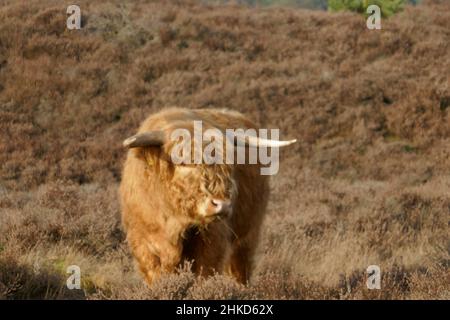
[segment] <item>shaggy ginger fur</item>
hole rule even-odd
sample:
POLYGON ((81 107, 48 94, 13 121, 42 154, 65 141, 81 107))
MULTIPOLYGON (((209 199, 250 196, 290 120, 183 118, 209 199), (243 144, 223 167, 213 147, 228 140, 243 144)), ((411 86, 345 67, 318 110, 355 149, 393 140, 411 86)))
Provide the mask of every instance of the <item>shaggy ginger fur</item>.
MULTIPOLYGON (((260 165, 174 165, 170 160, 170 152, 173 145, 168 139, 166 144, 160 147, 145 147, 130 149, 125 163, 120 190, 123 224, 127 233, 127 240, 139 267, 149 285, 162 273, 172 272, 185 260, 193 261, 193 272, 205 275, 215 272, 231 274, 241 283, 247 282, 251 273, 253 257, 268 197, 268 177, 260 174, 260 165), (231 202, 231 208, 221 216, 212 215, 209 211, 213 198, 231 202)), ((175 128, 185 128, 193 132, 193 120, 202 120, 204 130, 208 127, 214 127, 223 131, 227 128, 258 128, 238 112, 223 110, 188 110, 175 108, 160 112, 149 117, 141 125, 139 133, 155 130, 162 130, 168 138, 175 128)))

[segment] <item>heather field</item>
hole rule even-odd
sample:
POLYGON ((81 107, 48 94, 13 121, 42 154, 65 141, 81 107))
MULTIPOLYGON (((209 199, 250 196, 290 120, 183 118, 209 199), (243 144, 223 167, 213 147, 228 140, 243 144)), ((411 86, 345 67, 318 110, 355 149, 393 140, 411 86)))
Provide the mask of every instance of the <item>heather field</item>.
POLYGON ((356 13, 316 11, 289 7, 254 7, 232 4, 207 4, 203 1, 92 1, 78 0, 82 15, 82 30, 66 29, 67 5, 57 0, 0 0, 0 299, 426 299, 450 299, 450 1, 424 1, 382 21, 383 30, 367 30, 365 17, 356 13), (140 123, 147 115, 171 106, 191 108, 228 108, 242 112, 266 128, 280 128, 281 138, 298 138, 298 143, 281 150, 280 172, 271 178, 271 197, 257 252, 254 274, 248 285, 240 285, 223 275, 197 279, 186 265, 147 288, 135 268, 120 221, 118 190, 125 153, 121 141, 135 132, 140 123), (369 290, 366 285, 366 267, 378 264, 382 272, 381 290, 369 290), (82 290, 69 290, 66 286, 68 265, 79 265, 82 273, 82 290))

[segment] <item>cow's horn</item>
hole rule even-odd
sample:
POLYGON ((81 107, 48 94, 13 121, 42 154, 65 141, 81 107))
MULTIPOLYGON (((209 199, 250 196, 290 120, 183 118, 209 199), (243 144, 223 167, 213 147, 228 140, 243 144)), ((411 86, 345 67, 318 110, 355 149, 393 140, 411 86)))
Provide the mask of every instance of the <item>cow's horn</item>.
POLYGON ((282 147, 290 145, 296 142, 298 140, 296 139, 284 141, 282 140, 275 140, 262 138, 254 136, 246 135, 236 135, 236 143, 237 145, 253 147, 282 147))
POLYGON ((142 147, 155 146, 159 146, 163 145, 165 141, 165 137, 164 132, 160 131, 148 131, 150 132, 139 133, 124 140, 123 145, 124 147, 131 148, 142 147))

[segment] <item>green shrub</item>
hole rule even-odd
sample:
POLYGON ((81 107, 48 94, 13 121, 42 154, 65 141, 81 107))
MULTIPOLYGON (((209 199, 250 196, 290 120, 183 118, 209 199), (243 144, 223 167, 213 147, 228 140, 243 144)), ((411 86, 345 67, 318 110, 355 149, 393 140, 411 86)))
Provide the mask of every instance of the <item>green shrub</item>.
POLYGON ((401 10, 406 1, 404 0, 328 0, 328 9, 331 11, 336 11, 347 10, 367 14, 366 9, 371 5, 377 5, 380 7, 381 11, 383 17, 388 17, 392 15, 401 10))

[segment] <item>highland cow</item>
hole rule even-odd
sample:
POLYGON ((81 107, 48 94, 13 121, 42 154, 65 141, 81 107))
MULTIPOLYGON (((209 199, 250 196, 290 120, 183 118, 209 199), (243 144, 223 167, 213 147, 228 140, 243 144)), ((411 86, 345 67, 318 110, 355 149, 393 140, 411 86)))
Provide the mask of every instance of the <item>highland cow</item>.
MULTIPOLYGON (((177 129, 186 129, 192 133, 194 121, 202 121, 204 127, 217 129, 223 132, 230 128, 257 129, 256 125, 238 112, 226 110, 190 110, 173 108, 152 115, 143 122, 137 134, 124 141, 124 146, 130 148, 124 167, 120 190, 123 224, 127 234, 127 240, 139 268, 149 286, 160 274, 173 272, 183 261, 192 261, 192 269, 196 274, 209 275, 215 272, 233 275, 240 283, 247 283, 251 274, 252 262, 269 194, 268 177, 260 174, 260 164, 174 164, 171 158, 171 152, 177 142, 171 139, 171 133, 177 129)), ((295 141, 281 141, 250 137, 236 137, 234 144, 247 146, 245 151, 262 146, 277 147, 290 144, 295 141)), ((196 144, 193 138, 189 143, 196 144)))

